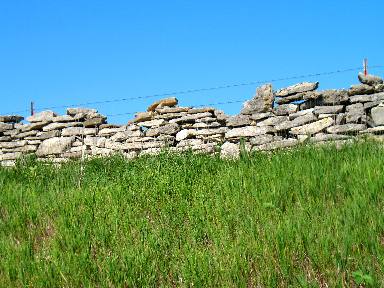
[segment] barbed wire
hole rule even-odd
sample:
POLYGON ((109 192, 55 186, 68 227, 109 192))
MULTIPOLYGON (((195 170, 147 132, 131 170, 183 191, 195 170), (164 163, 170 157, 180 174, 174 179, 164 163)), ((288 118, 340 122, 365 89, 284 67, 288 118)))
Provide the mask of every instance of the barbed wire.
MULTIPOLYGON (((357 71, 361 70, 361 67, 353 67, 355 68, 340 69, 332 71, 298 75, 285 77, 266 80, 256 81, 252 81, 240 83, 222 85, 203 88, 190 89, 170 92, 160 93, 149 95, 115 99, 96 101, 92 101, 73 104, 53 106, 44 107, 40 108, 36 108, 36 111, 41 111, 45 110, 66 108, 93 105, 122 102, 154 98, 161 97, 181 95, 202 92, 233 88, 254 85, 269 83, 307 78, 317 77, 349 72, 357 71)), ((12 114, 28 112, 31 110, 27 109, 5 113, 3 114, 12 114)), ((112 114, 111 117, 118 115, 128 115, 133 114, 138 112, 126 112, 128 113, 112 114)), ((370 69, 384 68, 384 65, 371 65, 370 69)), ((223 102, 223 104, 231 104, 229 103, 223 102)))

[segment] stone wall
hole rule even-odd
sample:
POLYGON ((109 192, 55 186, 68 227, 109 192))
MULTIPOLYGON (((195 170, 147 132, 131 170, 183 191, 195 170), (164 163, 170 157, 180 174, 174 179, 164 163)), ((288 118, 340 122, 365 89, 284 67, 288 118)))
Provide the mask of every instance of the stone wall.
POLYGON ((107 124, 107 118, 94 109, 82 108, 67 108, 67 115, 59 116, 52 111, 44 111, 27 118, 28 123, 22 123, 23 117, 16 115, 0 116, 0 161, 2 165, 14 165, 16 159, 24 155, 34 153, 39 159, 60 162, 73 158, 110 155, 114 153, 120 153, 130 158, 149 153, 157 153, 165 148, 175 152, 190 150, 203 153, 220 153, 224 157, 235 157, 239 155, 241 138, 247 151, 268 150, 295 146, 304 141, 319 143, 324 143, 330 140, 344 142, 364 134, 374 135, 384 133, 384 87, 383 80, 377 76, 358 74, 359 83, 346 90, 330 90, 318 91, 318 83, 303 82, 274 92, 271 83, 258 88, 253 99, 245 102, 239 115, 229 116, 222 111, 209 107, 200 108, 180 107, 176 98, 170 98, 159 100, 148 107, 147 112, 138 113, 135 118, 126 125, 107 124))

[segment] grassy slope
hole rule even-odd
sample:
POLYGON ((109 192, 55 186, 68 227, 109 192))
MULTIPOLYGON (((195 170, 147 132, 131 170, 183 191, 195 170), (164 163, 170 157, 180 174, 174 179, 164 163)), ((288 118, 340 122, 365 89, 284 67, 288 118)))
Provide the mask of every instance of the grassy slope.
POLYGON ((304 147, 290 151, 281 151, 271 154, 258 154, 235 161, 224 161, 210 156, 182 155, 164 155, 143 158, 129 162, 117 157, 101 160, 92 160, 86 164, 81 188, 78 187, 80 167, 76 162, 65 165, 59 169, 34 163, 20 164, 17 169, 0 169, 0 286, 67 287, 173 286, 264 287, 317 287, 327 284, 331 287, 349 287, 363 281, 369 286, 384 287, 384 150, 378 144, 363 143, 341 149, 304 147))

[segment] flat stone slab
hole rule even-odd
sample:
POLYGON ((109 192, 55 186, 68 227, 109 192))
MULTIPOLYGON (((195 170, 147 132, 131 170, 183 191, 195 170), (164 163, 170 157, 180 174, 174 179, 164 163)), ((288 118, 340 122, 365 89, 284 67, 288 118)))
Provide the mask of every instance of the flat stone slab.
POLYGON ((178 103, 178 99, 174 97, 170 97, 168 98, 162 99, 157 101, 150 105, 147 109, 148 112, 153 111, 154 111, 158 108, 167 107, 173 107, 177 105, 178 103))
POLYGON ((384 131, 384 126, 379 126, 375 127, 369 128, 365 130, 359 131, 359 133, 364 134, 368 133, 377 134, 375 133, 382 134, 384 131))
POLYGON ((352 85, 350 89, 348 91, 348 95, 350 96, 359 95, 372 94, 375 92, 375 88, 371 86, 365 84, 362 84, 358 85, 352 85))
POLYGON ((275 114, 278 116, 282 116, 292 114, 297 112, 298 110, 298 105, 294 104, 283 104, 278 106, 273 109, 274 114, 275 114))
POLYGON ((381 106, 373 107, 371 110, 371 114, 372 120, 376 126, 384 125, 384 104, 383 106, 379 105, 381 106))
POLYGON ((179 123, 177 124, 184 123, 188 123, 193 122, 197 119, 201 118, 210 117, 212 116, 212 113, 208 112, 204 112, 202 113, 190 114, 182 117, 170 120, 169 123, 179 123))
POLYGON ((366 125, 364 124, 355 124, 349 123, 351 124, 337 125, 330 127, 327 128, 327 132, 333 134, 345 134, 356 133, 358 132, 366 129, 366 125))
POLYGON ((0 123, 0 132, 6 132, 4 131, 12 130, 14 127, 14 125, 10 123, 0 123))
POLYGON ((156 137, 162 134, 169 135, 174 135, 178 132, 180 131, 180 127, 178 124, 174 123, 170 123, 163 126, 151 128, 146 131, 145 134, 146 136, 151 137, 156 137))
POLYGON ((77 107, 75 108, 67 108, 67 112, 66 110, 67 115, 74 116, 78 114, 82 114, 86 115, 90 114, 94 114, 98 112, 96 109, 90 108, 85 108, 77 107))
POLYGON ((362 103, 379 101, 384 100, 384 94, 382 91, 381 93, 377 93, 368 95, 358 95, 350 96, 349 99, 351 103, 362 103))
POLYGON ((43 157, 49 155, 55 155, 60 154, 64 152, 70 148, 72 144, 75 140, 75 137, 56 137, 48 139, 47 139, 42 142, 36 152, 37 157, 43 157))
POLYGON ((27 122, 28 120, 30 123, 41 122, 52 122, 53 120, 57 115, 55 112, 48 110, 47 111, 43 111, 35 114, 27 118, 27 122))
POLYGON ((256 113, 261 113, 268 112, 272 111, 272 107, 274 99, 273 89, 271 84, 266 84, 256 89, 256 94, 252 99, 245 102, 244 103, 242 109, 240 113, 243 114, 250 115, 256 113))
POLYGON ((18 123, 23 120, 24 120, 24 117, 19 115, 3 115, 1 116, 0 117, 0 122, 7 123, 18 123))
POLYGON ((333 119, 329 117, 330 118, 325 118, 312 123, 297 127, 292 128, 290 131, 291 134, 298 135, 310 135, 318 133, 328 127, 334 124, 334 120, 333 119))
POLYGON ((384 83, 383 82, 383 80, 381 77, 373 75, 370 74, 366 75, 363 73, 359 72, 358 77, 359 81, 364 84, 366 84, 372 86, 373 86, 384 83))
POLYGON ((315 90, 318 88, 319 82, 302 82, 282 89, 275 93, 277 94, 274 94, 278 97, 286 97, 294 94, 311 91, 315 90))
POLYGON ((273 127, 269 126, 258 127, 256 126, 245 126, 247 127, 235 128, 234 128, 230 130, 225 134, 225 138, 227 139, 234 138, 248 137, 252 137, 269 133, 272 133, 276 131, 273 127))
POLYGON ((343 105, 336 105, 334 106, 315 106, 314 109, 313 113, 318 115, 321 114, 334 114, 339 113, 343 111, 344 107, 343 105))

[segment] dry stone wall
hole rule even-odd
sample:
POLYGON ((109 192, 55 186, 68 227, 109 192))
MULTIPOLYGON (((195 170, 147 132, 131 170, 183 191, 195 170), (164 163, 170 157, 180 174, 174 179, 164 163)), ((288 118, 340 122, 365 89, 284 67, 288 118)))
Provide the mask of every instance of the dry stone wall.
POLYGON ((191 150, 202 153, 220 153, 222 157, 235 157, 239 155, 241 141, 247 151, 255 151, 291 147, 303 142, 322 143, 333 140, 342 143, 358 136, 367 134, 372 135, 384 133, 384 87, 383 80, 377 76, 358 74, 359 83, 346 90, 331 90, 317 91, 319 83, 304 82, 273 92, 272 84, 267 84, 257 88, 256 95, 250 100, 245 102, 239 115, 227 116, 223 111, 210 107, 198 108, 178 106, 178 100, 172 97, 154 102, 145 112, 139 113, 126 125, 107 124, 107 118, 94 109, 82 108, 68 108, 66 115, 58 115, 52 111, 44 111, 27 118, 27 123, 22 123, 23 117, 16 115, 0 116, 0 161, 2 165, 14 165, 16 159, 24 155, 35 154, 39 159, 57 162, 83 157, 102 156, 120 153, 131 159, 146 154, 155 154, 164 149, 176 152, 191 150))

